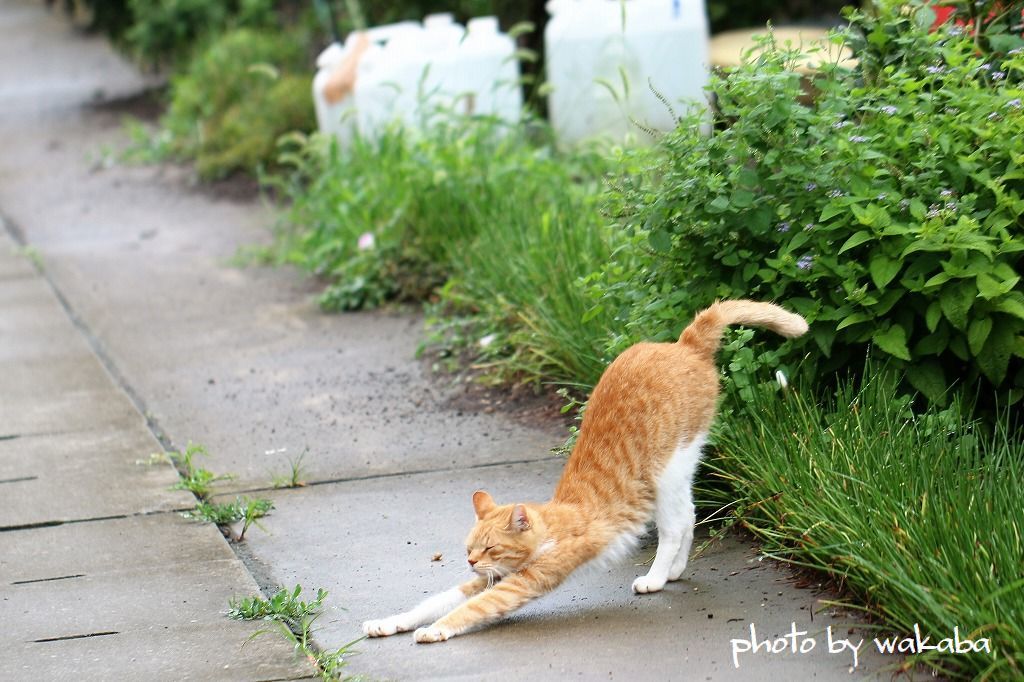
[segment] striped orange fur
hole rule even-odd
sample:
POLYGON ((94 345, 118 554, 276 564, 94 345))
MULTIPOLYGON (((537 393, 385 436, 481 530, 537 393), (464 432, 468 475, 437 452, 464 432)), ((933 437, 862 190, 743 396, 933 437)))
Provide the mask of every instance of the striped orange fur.
POLYGON ((625 351, 609 365, 591 395, 577 442, 550 501, 542 504, 521 503, 498 505, 487 492, 478 491, 472 495, 477 521, 467 539, 467 559, 475 575, 469 582, 429 599, 408 612, 363 624, 366 635, 383 636, 420 627, 414 635, 417 642, 439 642, 499 619, 558 586, 577 568, 599 557, 629 548, 651 520, 658 522, 659 547, 650 571, 633 582, 637 593, 655 592, 684 572, 693 536, 694 512, 690 488, 705 437, 713 420, 720 387, 714 359, 725 327, 732 324, 760 325, 787 337, 801 336, 808 329, 804 319, 773 304, 748 301, 719 301, 697 315, 675 343, 638 343, 625 351))

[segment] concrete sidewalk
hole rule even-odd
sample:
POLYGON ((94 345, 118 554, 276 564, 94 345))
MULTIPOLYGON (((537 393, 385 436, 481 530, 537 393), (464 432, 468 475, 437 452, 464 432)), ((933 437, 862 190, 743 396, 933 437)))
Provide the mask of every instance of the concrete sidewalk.
POLYGON ((229 597, 256 593, 258 587, 215 527, 190 523, 176 513, 195 504, 191 494, 168 489, 178 478, 170 464, 141 465, 136 462, 161 449, 137 410, 108 374, 45 281, 4 232, 0 237, 0 563, 1 679, 157 679, 279 680, 305 678, 312 672, 280 639, 242 651, 241 646, 257 627, 227 620, 224 615, 229 597))
MULTIPOLYGON (((0 42, 0 209, 40 256, 45 272, 90 343, 75 356, 24 365, 24 379, 55 418, 82 428, 102 419, 114 432, 97 438, 137 438, 155 448, 136 410, 134 420, 113 409, 113 401, 55 381, 74 378, 102 357, 127 408, 139 407, 167 446, 203 442, 213 454, 208 468, 237 475, 231 490, 261 490, 278 508, 262 522, 270 533, 251 530, 239 552, 251 576, 266 590, 299 582, 311 593, 320 586, 331 591, 317 640, 330 649, 358 637, 361 620, 387 615, 459 580, 464 572, 461 544, 472 520, 471 492, 485 486, 500 500, 547 498, 562 466, 548 452, 564 435, 549 425, 524 426, 501 412, 468 408, 455 389, 438 383, 413 356, 422 323, 418 316, 383 312, 326 317, 314 308, 309 281, 292 271, 228 266, 238 247, 264 241, 274 216, 256 201, 228 199, 190 186, 187 170, 167 166, 143 168, 96 163, 125 142, 116 108, 91 106, 94 91, 129 94, 146 85, 139 75, 100 44, 76 37, 32 0, 14 0, 0 7, 0 28, 18 24, 18 35, 42 53, 60 52, 63 60, 42 60, 0 42), (307 488, 269 491, 270 479, 304 451, 307 488), (62 80, 59 63, 92 65, 77 76, 88 88, 62 80)), ((793 587, 791 574, 759 556, 749 539, 732 537, 693 562, 686 579, 655 595, 635 596, 628 587, 654 549, 648 546, 630 563, 606 572, 585 574, 507 623, 442 645, 416 646, 408 635, 360 643, 350 671, 392 679, 766 679, 847 679, 873 675, 891 661, 863 654, 851 676, 851 656, 828 654, 824 632, 851 619, 831 617, 819 602, 832 596, 793 587), (818 639, 813 653, 752 656, 733 666, 730 639, 748 637, 752 622, 761 638, 786 635, 794 623, 818 639)), ((125 466, 96 471, 111 490, 81 496, 91 518, 185 505, 165 491, 165 482, 141 479, 171 475, 129 464, 141 455, 132 444, 123 449, 125 466), (114 491, 136 503, 132 512, 104 511, 114 491)), ((218 607, 248 578, 226 544, 213 537, 226 554, 222 568, 172 586, 159 571, 139 591, 128 591, 108 610, 148 622, 146 589, 193 594, 203 584, 218 607)), ((17 631, 51 623, 62 632, 85 616, 75 607, 48 617, 27 608, 10 617, 17 631)), ((299 673, 289 652, 269 639, 247 647, 247 658, 279 661, 281 677, 299 673)), ((47 469, 71 482, 79 479, 55 441, 35 451, 60 463, 47 469)), ((198 535, 215 530, 186 524, 174 514, 156 514, 101 523, 172 523, 198 535)), ((32 524, 34 504, 4 507, 0 525, 32 524)), ((58 526, 70 543, 94 542, 83 523, 58 526)), ((131 566, 130 559, 99 554, 91 566, 131 566)), ((43 422, 15 402, 2 413, 43 422)), ((203 678, 222 679, 220 661, 210 661, 203 678)), ((25 337, 26 352, 40 352, 46 343, 25 337)), ((69 565, 43 577, 87 572, 69 565)), ((123 650, 125 656, 146 656, 141 643, 123 650)), ((32 302, 20 314, 35 326, 32 302)), ((37 584, 40 595, 65 581, 37 584)), ((12 469, 4 477, 39 475, 12 469)), ((237 626, 220 618, 222 633, 237 626)), ((182 556, 199 550, 181 543, 182 556)))

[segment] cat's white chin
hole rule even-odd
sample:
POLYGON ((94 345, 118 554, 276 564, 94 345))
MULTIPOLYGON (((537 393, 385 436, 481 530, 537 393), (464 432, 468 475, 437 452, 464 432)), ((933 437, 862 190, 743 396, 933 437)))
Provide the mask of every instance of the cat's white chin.
POLYGON ((424 627, 417 629, 414 634, 414 638, 417 643, 432 643, 445 641, 455 634, 450 629, 431 625, 433 626, 424 627))

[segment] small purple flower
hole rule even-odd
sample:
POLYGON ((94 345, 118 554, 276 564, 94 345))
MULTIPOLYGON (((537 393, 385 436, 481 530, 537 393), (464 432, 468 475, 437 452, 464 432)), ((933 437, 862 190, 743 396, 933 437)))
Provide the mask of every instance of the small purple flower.
POLYGON ((807 223, 804 227, 805 230, 810 231, 814 229, 816 224, 812 223, 807 223))
POLYGON ((375 245, 375 238, 373 233, 367 232, 364 233, 358 238, 357 247, 359 251, 365 251, 373 249, 375 245))
POLYGON ((935 218, 941 216, 941 205, 933 203, 929 207, 929 209, 925 216, 928 218, 935 218))
POLYGON ((944 72, 944 67, 937 65, 928 66, 925 70, 929 73, 935 75, 940 74, 944 72))
POLYGON ((803 256, 799 258, 796 264, 798 268, 803 270, 807 270, 811 268, 814 260, 812 256, 808 254, 803 256))
POLYGON ((991 74, 992 80, 997 81, 1004 79, 1006 77, 1006 73, 1002 71, 996 71, 991 74))
POLYGON ((883 192, 884 193, 879 193, 876 197, 877 202, 878 201, 885 201, 887 197, 887 194, 883 192))
POLYGON ((992 69, 992 65, 989 63, 983 63, 977 68, 980 70, 985 70, 987 71, 992 69))
POLYGON ((906 211, 909 207, 911 203, 909 199, 903 199, 899 202, 898 206, 902 211, 906 211))
POLYGON ((964 31, 962 27, 954 25, 948 28, 947 32, 949 36, 953 37, 957 37, 963 35, 964 31))
MULTIPOLYGON (((818 186, 815 182, 810 182, 805 185, 805 189, 808 193, 809 192, 816 190, 818 186)), ((1017 106, 1019 107, 1019 100, 1017 100, 1018 104, 1017 106)))
POLYGON ((892 105, 885 105, 880 108, 881 112, 891 116, 896 114, 898 112, 898 108, 892 105))
POLYGON ((777 232, 784 233, 789 232, 791 227, 789 222, 784 221, 778 224, 777 228, 777 232))
POLYGON ((939 196, 945 198, 952 197, 954 194, 953 190, 949 189, 944 189, 940 191, 939 196))
POLYGON ((956 115, 960 113, 960 111, 957 107, 947 106, 943 110, 944 113, 951 115, 956 115))
POLYGON ((1001 117, 1000 116, 998 112, 993 112, 988 115, 988 120, 997 120, 1001 117))
POLYGON ((850 142, 859 143, 867 142, 868 138, 867 137, 860 135, 853 135, 848 138, 850 142))
POLYGON ((827 196, 830 198, 838 198, 846 195, 842 190, 836 189, 828 191, 827 196))
POLYGON ((1024 48, 1019 47, 1011 50, 1006 54, 1013 56, 1024 53, 1024 48))
POLYGON ((832 124, 832 128, 837 129, 841 129, 850 125, 852 125, 850 121, 846 120, 840 120, 832 124))
POLYGON ((949 211, 954 212, 957 210, 957 204, 954 202, 947 202, 945 205, 945 209, 949 211))
POLYGON ((1005 105, 1006 106, 1013 109, 1020 109, 1022 105, 1020 98, 1016 98, 1007 102, 1005 105))

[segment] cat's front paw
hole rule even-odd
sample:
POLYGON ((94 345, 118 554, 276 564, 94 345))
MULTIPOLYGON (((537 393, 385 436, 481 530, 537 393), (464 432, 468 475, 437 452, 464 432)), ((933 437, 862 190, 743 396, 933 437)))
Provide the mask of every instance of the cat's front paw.
POLYGON ((393 635, 399 632, 404 632, 407 628, 403 628, 397 618, 393 617, 382 619, 370 620, 363 623, 362 627, 363 633, 370 637, 383 637, 393 635))
POLYGON ((417 643, 429 643, 445 641, 455 634, 449 629, 435 625, 432 625, 427 627, 423 627, 416 630, 414 634, 414 638, 417 643))
POLYGON ((646 574, 635 579, 632 585, 633 592, 637 594, 652 593, 657 592, 662 590, 665 584, 664 580, 658 580, 646 574))

